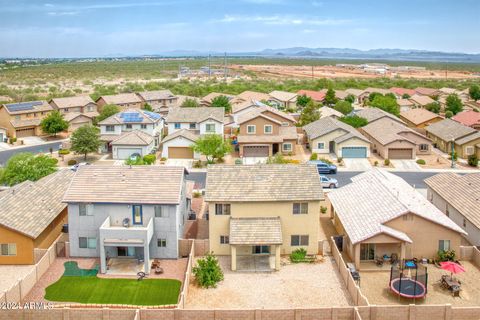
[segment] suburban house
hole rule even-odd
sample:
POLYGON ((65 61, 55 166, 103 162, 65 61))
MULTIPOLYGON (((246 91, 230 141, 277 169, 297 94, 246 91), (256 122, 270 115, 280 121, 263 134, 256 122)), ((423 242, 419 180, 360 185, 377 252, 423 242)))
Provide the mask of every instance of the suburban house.
POLYGON ((208 204, 209 220, 209 232, 210 250, 216 254, 231 256, 231 270, 240 269, 240 265, 237 261, 253 259, 265 259, 270 264, 270 268, 278 270, 280 266, 280 254, 289 254, 294 250, 302 248, 306 250, 308 254, 317 254, 318 250, 320 209, 324 204, 324 196, 316 168, 311 165, 217 165, 208 167, 205 200, 208 204))
POLYGON ((271 156, 277 153, 290 154, 295 154, 298 137, 296 127, 294 126, 295 120, 292 116, 276 109, 265 105, 261 105, 250 111, 241 114, 235 117, 235 123, 239 126, 238 131, 237 140, 240 157, 266 157, 271 156))
POLYGON ((399 87, 392 87, 388 90, 392 93, 398 98, 396 99, 401 99, 406 95, 408 95, 410 97, 417 93, 416 92, 416 91, 412 89, 403 88, 399 87))
POLYGON ((435 123, 425 128, 427 133, 427 137, 431 139, 433 143, 433 145, 442 151, 450 154, 452 150, 452 140, 454 143, 454 150, 458 157, 463 158, 468 158, 469 155, 475 154, 476 145, 480 144, 480 132, 472 128, 450 119, 445 119, 435 123))
POLYGON ((443 117, 437 114, 422 108, 416 108, 406 111, 400 113, 400 118, 410 127, 415 128, 422 129, 436 122, 443 120, 443 117))
POLYGON ((213 100, 214 99, 220 96, 224 96, 228 98, 229 102, 230 101, 236 97, 234 96, 229 94, 213 92, 205 96, 201 99, 201 105, 205 107, 210 107, 213 100))
POLYGON ((78 128, 85 125, 92 125, 94 118, 98 116, 97 107, 96 103, 88 96, 74 96, 76 97, 55 98, 50 100, 49 103, 54 109, 59 111, 60 113, 64 115, 64 119, 69 122, 69 131, 74 131, 78 128))
POLYGON ((426 258, 436 258, 438 250, 454 250, 458 252, 463 237, 466 233, 415 189, 399 177, 384 170, 374 169, 351 178, 353 182, 329 193, 334 224, 338 234, 342 237, 341 248, 354 262, 357 269, 361 270, 368 267, 376 258, 396 254, 399 259, 426 258))
POLYGON ((416 94, 412 96, 408 99, 414 104, 415 107, 423 108, 428 105, 437 102, 428 96, 420 95, 416 94))
POLYGON ((434 97, 440 95, 440 93, 437 89, 421 87, 418 87, 414 89, 416 93, 416 94, 425 96, 434 97))
POLYGON ((324 99, 326 94, 326 90, 317 91, 309 90, 299 90, 297 93, 298 96, 300 96, 304 95, 311 98, 314 101, 318 103, 322 103, 324 99))
POLYGON ((270 97, 268 94, 260 92, 250 91, 247 90, 239 94, 233 99, 232 100, 232 104, 235 104, 243 102, 254 101, 267 101, 270 97))
POLYGON ((147 275, 150 271, 150 260, 154 258, 175 259, 179 257, 178 240, 182 235, 190 207, 191 200, 186 198, 186 171, 184 167, 166 166, 82 166, 77 171, 65 193, 63 200, 68 206, 70 253, 71 257, 100 257, 100 273, 108 273, 109 267, 120 259, 130 259, 134 267, 133 274, 143 270, 147 275))
POLYGON ((113 159, 126 159, 135 154, 142 156, 149 154, 154 148, 158 148, 160 141, 163 128, 163 119, 160 114, 140 109, 126 109, 98 123, 100 127, 100 140, 105 143, 101 148, 101 152, 111 152, 113 159))
POLYGON ((350 158, 365 158, 369 157, 370 149, 370 141, 354 128, 332 117, 325 117, 309 124, 303 127, 310 149, 312 153, 325 154, 334 153, 337 157, 350 158))
POLYGON ((431 153, 432 149, 432 143, 430 139, 400 123, 389 118, 382 118, 363 127, 359 130, 371 141, 373 151, 385 159, 414 159, 419 155, 426 155, 431 153))
POLYGON ((275 90, 269 93, 269 98, 267 101, 273 106, 279 109, 296 109, 297 96, 299 96, 295 93, 292 93, 288 92, 275 90))
POLYGON ((200 107, 196 108, 170 108, 166 121, 168 125, 168 135, 162 141, 162 157, 169 158, 192 159, 198 159, 200 155, 194 153, 192 147, 194 143, 200 136, 208 134, 217 134, 223 137, 224 131, 224 109, 213 107, 200 107))
POLYGON ((461 175, 450 173, 441 173, 424 180, 427 186, 427 199, 452 220, 467 233, 466 238, 471 245, 476 246, 480 246, 480 213, 479 209, 480 179, 480 174, 476 173, 461 175))
POLYGON ((397 104, 399 105, 400 111, 401 112, 407 111, 414 108, 415 106, 415 104, 411 101, 408 99, 397 99, 397 104))
POLYGON ((358 110, 354 110, 352 114, 356 115, 363 118, 367 119, 368 123, 371 123, 381 119, 387 118, 402 124, 404 124, 403 121, 396 117, 396 116, 381 109, 372 107, 362 109, 358 110))
POLYGON ((43 251, 49 248, 61 233, 63 227, 67 222, 67 205, 62 202, 63 194, 70 184, 74 173, 70 170, 60 170, 35 182, 26 181, 16 185, 0 193, 0 265, 5 264, 17 265, 22 264, 35 264, 43 251))
POLYGON ((373 88, 369 87, 362 91, 362 93, 358 96, 358 100, 360 104, 365 104, 369 98, 370 94, 375 93, 381 94, 382 95, 391 94, 391 92, 387 89, 377 88, 373 88))
POLYGON ((363 90, 359 89, 350 88, 345 90, 345 92, 349 95, 351 95, 355 97, 355 101, 354 102, 355 104, 359 104, 360 103, 359 98, 361 94, 362 96, 363 90))
POLYGON ((14 137, 19 138, 31 136, 37 136, 43 134, 40 126, 41 120, 49 114, 54 108, 45 101, 30 101, 32 102, 27 102, 4 104, 0 106, 0 125, 6 129, 8 137, 14 137))
POLYGON ((457 114, 451 118, 451 119, 460 123, 466 126, 471 127, 475 129, 480 130, 480 112, 479 112, 471 110, 469 111, 464 111, 457 114))
POLYGON ((320 113, 320 118, 331 117, 336 118, 340 118, 344 116, 342 113, 330 107, 324 106, 319 109, 320 113))
POLYGON ((143 101, 151 106, 153 110, 158 111, 161 109, 167 109, 176 105, 177 103, 178 97, 174 95, 169 89, 165 90, 148 91, 137 93, 137 94, 143 101))
POLYGON ((96 101, 99 111, 101 111, 104 105, 110 104, 117 105, 122 111, 126 109, 140 109, 144 106, 145 102, 138 96, 134 93, 121 93, 123 94, 109 95, 99 97, 96 101))

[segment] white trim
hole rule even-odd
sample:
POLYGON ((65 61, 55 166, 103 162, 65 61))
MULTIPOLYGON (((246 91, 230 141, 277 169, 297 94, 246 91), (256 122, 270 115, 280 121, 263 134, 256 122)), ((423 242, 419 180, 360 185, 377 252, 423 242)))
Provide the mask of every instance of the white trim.
POLYGON ((270 124, 265 124, 264 127, 264 134, 273 134, 273 126, 270 124), (269 127, 271 128, 270 132, 268 132, 267 133, 266 128, 269 127))
POLYGON ((247 125, 247 134, 256 134, 256 125, 247 125), (252 127, 253 127, 254 131, 253 132, 249 132, 249 128, 252 127))
POLYGON ((284 142, 286 143, 282 143, 282 151, 290 152, 293 151, 293 146, 291 142, 284 142), (288 145, 290 146, 290 149, 289 150, 285 149, 285 146, 288 145))

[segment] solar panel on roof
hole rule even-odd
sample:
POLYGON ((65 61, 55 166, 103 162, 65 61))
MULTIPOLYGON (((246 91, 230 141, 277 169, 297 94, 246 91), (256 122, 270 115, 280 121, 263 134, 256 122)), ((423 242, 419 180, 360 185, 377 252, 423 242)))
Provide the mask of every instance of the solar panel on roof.
POLYGON ((160 119, 161 117, 161 115, 160 114, 148 111, 145 111, 143 112, 151 118, 155 120, 160 119))
POLYGON ((120 118, 122 118, 124 122, 142 122, 143 120, 143 118, 141 114, 136 112, 124 112, 120 114, 120 118))
POLYGON ((30 102, 25 102, 19 103, 7 104, 5 105, 7 109, 11 112, 15 112, 22 111, 31 110, 36 106, 41 105, 44 103, 41 101, 34 101, 30 102))

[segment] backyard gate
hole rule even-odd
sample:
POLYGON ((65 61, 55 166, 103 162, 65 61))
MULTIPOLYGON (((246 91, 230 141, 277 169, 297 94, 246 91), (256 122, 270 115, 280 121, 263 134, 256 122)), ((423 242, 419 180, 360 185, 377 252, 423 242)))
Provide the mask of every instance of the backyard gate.
POLYGON ((56 256, 59 257, 66 257, 66 253, 65 246, 66 248, 65 242, 60 242, 60 241, 56 243, 56 256))

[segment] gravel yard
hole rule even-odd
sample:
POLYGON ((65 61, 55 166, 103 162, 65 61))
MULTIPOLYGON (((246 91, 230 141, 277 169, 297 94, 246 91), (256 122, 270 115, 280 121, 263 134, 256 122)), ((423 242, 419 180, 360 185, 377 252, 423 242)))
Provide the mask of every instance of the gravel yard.
POLYGON ((323 262, 314 264, 298 264, 282 265, 280 271, 269 273, 243 273, 230 271, 230 257, 218 257, 226 278, 216 288, 210 289, 204 289, 197 287, 193 278, 190 284, 186 306, 187 309, 208 309, 212 308, 223 309, 256 308, 303 308, 329 306, 347 306, 353 304, 333 261, 327 256, 323 262))

